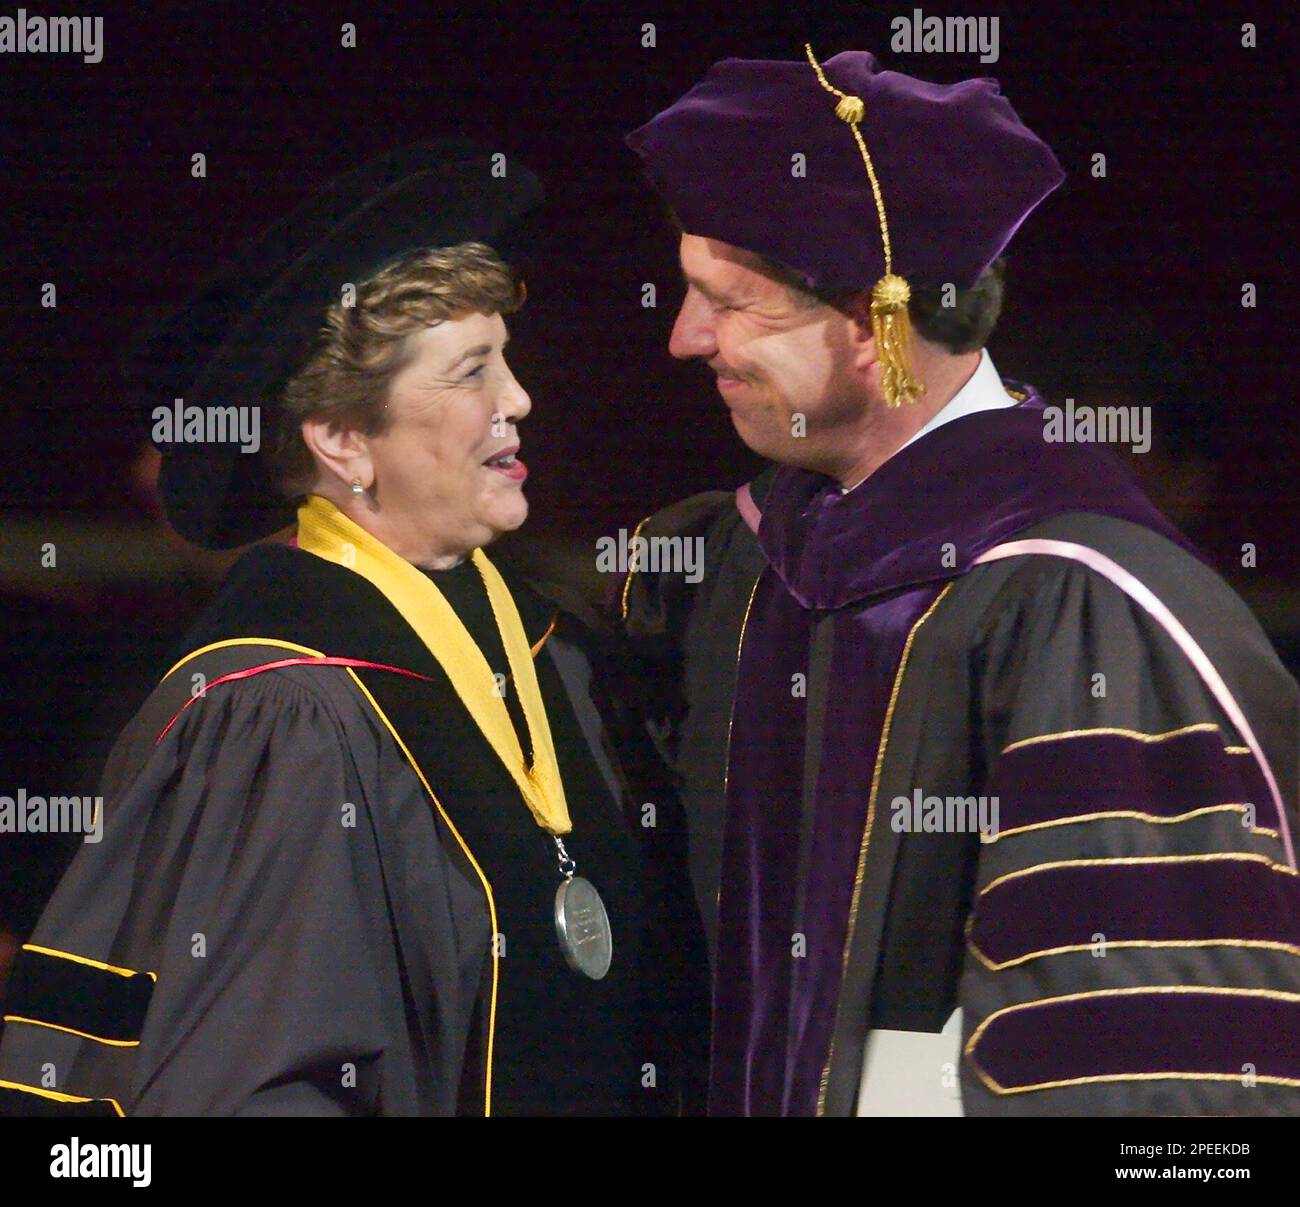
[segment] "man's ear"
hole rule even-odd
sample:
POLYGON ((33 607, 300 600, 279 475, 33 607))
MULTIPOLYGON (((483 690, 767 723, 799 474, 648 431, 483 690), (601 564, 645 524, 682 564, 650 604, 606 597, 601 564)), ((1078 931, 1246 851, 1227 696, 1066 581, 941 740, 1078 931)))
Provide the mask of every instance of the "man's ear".
POLYGON ((853 295, 842 304, 843 311, 852 321, 851 343, 855 367, 861 372, 866 372, 874 366, 878 359, 870 311, 871 296, 870 291, 862 291, 853 295))
POLYGON ((370 490, 374 480, 374 469, 367 438, 355 428, 322 417, 310 417, 302 420, 301 431, 302 439, 324 472, 334 476, 345 486, 349 487, 358 478, 364 490, 370 490))

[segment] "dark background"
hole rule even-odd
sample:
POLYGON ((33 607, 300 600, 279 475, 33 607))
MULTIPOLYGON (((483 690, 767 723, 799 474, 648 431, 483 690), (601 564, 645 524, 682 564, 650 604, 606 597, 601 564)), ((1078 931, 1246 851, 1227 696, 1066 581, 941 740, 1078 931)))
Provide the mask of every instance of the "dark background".
MULTIPOLYGON (((104 5, 104 61, 88 66, 76 56, 0 55, 0 589, 6 602, 0 792, 91 793, 105 746, 161 669, 157 660, 207 594, 221 566, 169 538, 152 513, 143 417, 128 412, 116 363, 135 327, 180 301, 200 276, 328 177, 397 145, 459 132, 529 164, 549 188, 547 232, 529 277, 529 304, 512 322, 511 364, 535 402, 522 434, 532 508, 527 534, 590 560, 593 540, 688 492, 740 483, 758 464, 736 440, 708 372, 670 361, 665 346, 680 291, 673 240, 621 136, 675 99, 722 56, 800 59, 805 39, 823 60, 844 49, 874 49, 884 66, 937 81, 994 75, 1026 123, 1056 150, 1068 180, 1026 223, 1010 248, 1008 306, 990 349, 1002 374, 1087 401, 1143 401, 1155 407, 1155 451, 1135 466, 1250 601, 1286 652, 1296 626, 1293 478, 1297 441, 1290 380, 1294 85, 1280 5, 920 5, 926 15, 999 16, 999 56, 891 53, 890 20, 916 6, 644 4, 449 6, 381 3, 104 5), (58 568, 40 568, 40 543, 54 540, 58 568), (358 24, 358 48, 340 47, 342 22, 358 24), (1258 22, 1258 49, 1240 46, 1245 20, 1258 22), (58 309, 39 306, 44 281, 58 286, 58 309), (190 156, 206 153, 208 178, 191 179, 190 156), (1259 568, 1242 570, 1239 549, 1257 545, 1259 568), (1257 309, 1239 304, 1244 281, 1258 286, 1257 309), (658 286, 658 308, 641 308, 644 282, 658 286), (1106 179, 1089 174, 1094 152, 1107 156, 1106 179), (656 47, 641 46, 644 22, 655 24, 656 47)), ((27 926, 59 861, 44 844, 0 835, 0 925, 27 926)))

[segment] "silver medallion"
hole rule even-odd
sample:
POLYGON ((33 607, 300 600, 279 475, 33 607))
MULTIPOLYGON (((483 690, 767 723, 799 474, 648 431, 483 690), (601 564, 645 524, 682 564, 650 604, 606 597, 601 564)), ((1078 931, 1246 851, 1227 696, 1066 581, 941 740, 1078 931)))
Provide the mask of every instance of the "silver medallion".
POLYGON ((613 948, 612 932, 604 904, 595 887, 583 877, 573 876, 559 884, 555 901, 555 919, 557 935, 566 961, 571 968, 595 980, 601 980, 611 967, 613 948))

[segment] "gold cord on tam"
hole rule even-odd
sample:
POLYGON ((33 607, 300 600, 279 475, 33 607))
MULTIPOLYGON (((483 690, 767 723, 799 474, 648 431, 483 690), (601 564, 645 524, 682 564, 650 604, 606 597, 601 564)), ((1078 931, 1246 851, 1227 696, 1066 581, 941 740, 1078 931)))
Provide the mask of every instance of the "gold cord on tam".
POLYGON ((836 116, 849 125, 859 149, 871 186, 882 236, 885 272, 872 289, 871 313, 873 334, 881 366, 882 388, 888 405, 892 407, 916 401, 925 388, 911 373, 910 363, 911 330, 908 309, 910 286, 906 280, 892 272, 892 248, 882 193, 871 158, 859 127, 865 113, 865 105, 861 98, 843 92, 830 84, 815 57, 810 44, 805 43, 805 53, 822 87, 839 98, 835 110, 836 116))

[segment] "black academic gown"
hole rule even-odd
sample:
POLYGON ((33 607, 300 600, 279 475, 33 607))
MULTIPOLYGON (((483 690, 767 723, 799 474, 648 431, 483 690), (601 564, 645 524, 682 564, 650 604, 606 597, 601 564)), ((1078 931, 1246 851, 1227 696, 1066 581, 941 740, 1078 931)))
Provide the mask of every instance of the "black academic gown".
POLYGON ((762 520, 755 536, 730 494, 699 495, 647 520, 641 535, 704 538, 704 580, 638 572, 623 586, 619 613, 658 693, 659 732, 677 765, 690 815, 693 879, 709 929, 715 981, 711 1111, 722 1114, 853 1114, 869 1032, 938 1032, 959 1006, 963 1030, 954 1068, 915 1068, 918 1081, 958 1076, 965 1114, 1294 1114, 1300 1075, 1300 887, 1286 833, 1295 833, 1300 695, 1242 602, 1137 493, 1103 450, 1043 443, 1041 400, 1023 395, 1021 407, 958 419, 910 446, 848 496, 818 476, 771 470, 751 486, 762 520), (1242 711, 1278 784, 1280 812, 1242 733, 1161 623, 1095 568, 1054 553, 979 563, 984 551, 1015 538, 1087 548, 1147 585, 1207 655, 1242 711), (992 842, 933 817, 926 800, 976 802, 1000 802, 999 829, 992 842))
MULTIPOLYGON (((699 1104, 705 1038, 698 925, 686 885, 679 807, 628 717, 615 663, 582 625, 503 568, 533 649, 573 823, 567 850, 605 899, 615 936, 612 971, 598 983, 566 967, 554 932, 553 901, 560 878, 553 839, 540 829, 428 650, 377 589, 350 570, 294 548, 265 545, 245 555, 184 647, 189 657, 161 683, 119 740, 104 775, 104 840, 82 847, 13 968, 0 1047, 0 1107, 14 1113, 205 1115, 652 1114, 689 1112, 699 1104)), ((433 576, 495 666, 507 666, 478 572, 469 564, 433 576)), ((527 731, 507 682, 506 700, 526 751, 527 731)))

